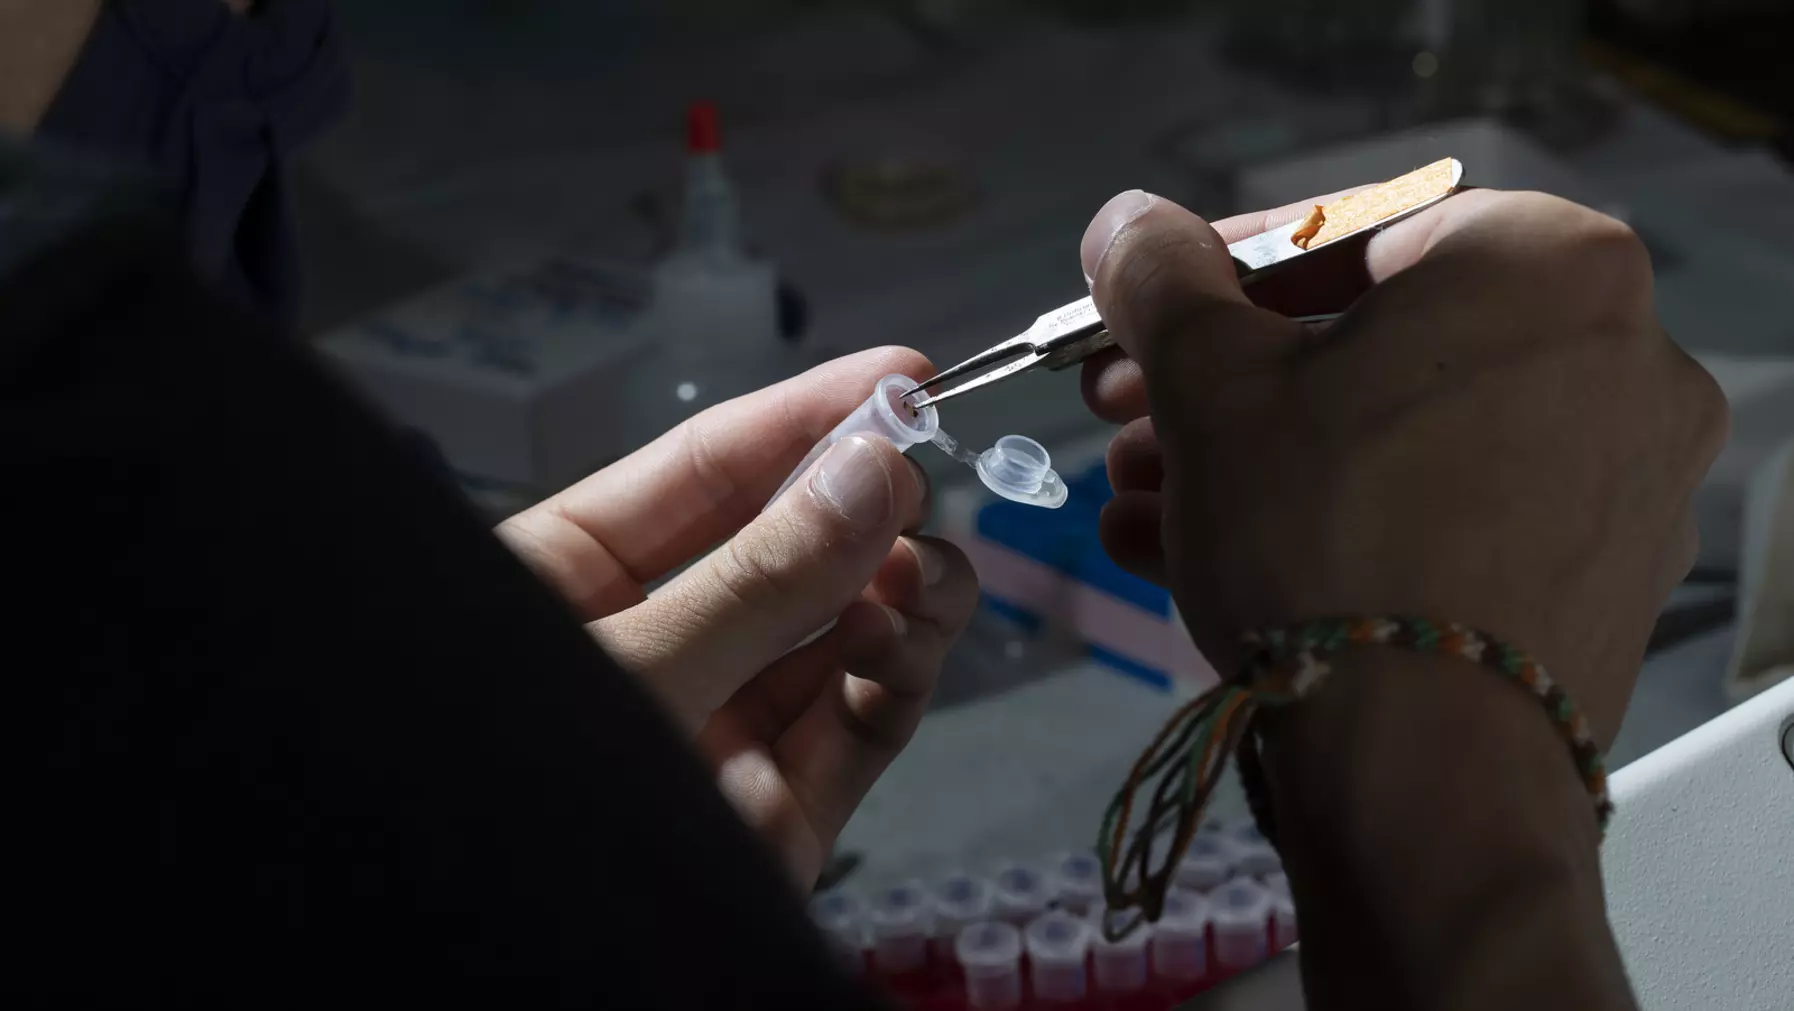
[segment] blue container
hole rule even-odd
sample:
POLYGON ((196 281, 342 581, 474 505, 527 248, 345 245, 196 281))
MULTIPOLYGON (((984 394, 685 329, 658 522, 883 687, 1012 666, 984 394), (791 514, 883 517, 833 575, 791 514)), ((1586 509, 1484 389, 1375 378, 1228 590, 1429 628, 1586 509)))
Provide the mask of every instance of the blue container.
MULTIPOLYGON (((1002 500, 991 502, 978 511, 975 530, 980 538, 1030 559, 1141 610, 1169 619, 1172 603, 1167 590, 1122 570, 1110 559, 1100 542, 1098 522, 1102 508, 1114 496, 1103 465, 1098 464, 1068 482, 1068 501, 1060 510, 1047 510, 1002 500)), ((1090 656, 1111 667, 1162 689, 1170 686, 1169 674, 1111 650, 1090 645, 1090 656)), ((1027 628, 1039 627, 1041 617, 1000 599, 986 595, 987 606, 1027 628)))

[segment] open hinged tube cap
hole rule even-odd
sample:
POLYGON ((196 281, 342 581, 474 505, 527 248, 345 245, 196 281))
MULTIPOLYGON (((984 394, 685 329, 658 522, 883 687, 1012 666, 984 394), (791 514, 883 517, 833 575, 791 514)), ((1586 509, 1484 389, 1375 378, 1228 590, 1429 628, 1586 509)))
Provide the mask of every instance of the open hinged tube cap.
POLYGON ((1068 489, 1050 465, 1050 456, 1040 443, 1021 435, 1007 435, 998 439, 996 445, 979 456, 975 469, 986 487, 1004 498, 1025 504, 1054 508, 1063 505, 1068 495, 1068 489))

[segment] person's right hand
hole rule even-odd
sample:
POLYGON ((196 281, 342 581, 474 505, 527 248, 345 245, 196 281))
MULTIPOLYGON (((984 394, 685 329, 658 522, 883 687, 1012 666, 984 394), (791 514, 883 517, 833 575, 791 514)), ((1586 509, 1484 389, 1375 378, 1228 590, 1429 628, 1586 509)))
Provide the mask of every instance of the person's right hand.
POLYGON ((1665 597, 1692 565, 1697 543, 1690 498, 1726 438, 1727 406, 1711 377, 1667 338, 1654 313, 1649 255, 1625 224, 1562 200, 1538 194, 1474 191, 1456 196, 1375 238, 1363 261, 1372 286, 1335 325, 1318 333, 1255 305, 1243 294, 1221 237, 1202 219, 1167 201, 1123 193, 1099 213, 1083 243, 1084 264, 1099 310, 1132 362, 1107 362, 1086 384, 1098 412, 1131 423, 1111 448, 1110 467, 1119 495, 1104 514, 1104 540, 1124 566, 1168 579, 1202 646, 1222 665, 1243 629, 1338 615, 1419 614, 1479 626, 1535 654, 1581 700, 1603 746, 1615 735, 1655 618, 1665 597))

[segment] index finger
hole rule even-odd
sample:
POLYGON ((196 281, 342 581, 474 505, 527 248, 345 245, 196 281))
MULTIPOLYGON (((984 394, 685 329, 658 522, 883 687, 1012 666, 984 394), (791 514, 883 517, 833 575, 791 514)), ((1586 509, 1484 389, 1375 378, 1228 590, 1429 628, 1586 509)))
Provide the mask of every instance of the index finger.
POLYGON ((934 375, 934 368, 922 354, 906 347, 882 347, 839 358, 778 384, 706 410, 627 457, 505 522, 502 534, 590 620, 639 601, 641 587, 723 540, 754 518, 811 448, 868 396, 879 377, 897 373, 919 380, 934 375), (628 596, 616 597, 619 582, 628 587, 628 596))

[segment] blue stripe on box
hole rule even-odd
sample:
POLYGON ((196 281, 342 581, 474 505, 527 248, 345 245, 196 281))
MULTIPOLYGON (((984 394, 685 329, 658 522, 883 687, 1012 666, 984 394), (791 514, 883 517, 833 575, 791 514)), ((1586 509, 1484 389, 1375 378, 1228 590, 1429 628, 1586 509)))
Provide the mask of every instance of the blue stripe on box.
POLYGON ((1019 606, 988 593, 981 593, 981 604, 992 613, 1019 626, 1025 631, 1036 632, 1042 627, 1043 622, 1040 616, 1019 606))
POLYGON ((1068 502, 1061 510, 1045 510, 999 499, 984 506, 976 513, 975 528, 977 537, 1040 563, 1151 614, 1168 619, 1172 609, 1168 591, 1124 571, 1110 559, 1100 545, 1098 522, 1102 506, 1114 496, 1103 465, 1099 464, 1070 480, 1068 502))
POLYGON ((1039 562, 1068 575, 1074 575, 1078 560, 1096 531, 1096 513, 1068 506, 1064 509, 1053 511, 1006 501, 987 504, 978 511, 975 528, 979 538, 1039 562))
POLYGON ((1123 674, 1162 691, 1169 691, 1171 684, 1171 678, 1166 672, 1143 664, 1117 653, 1099 646, 1089 645, 1087 649, 1089 654, 1094 660, 1123 674))
MULTIPOLYGON (((1097 464, 1068 482, 1069 499, 1061 510, 1045 510, 1003 500, 994 501, 979 509, 973 526, 979 539, 1019 554, 1141 611, 1168 620, 1172 609, 1169 591, 1121 570, 1102 548, 1098 531, 1100 510, 1113 496, 1104 465, 1097 464)), ((1088 654, 1103 664, 1155 688, 1168 691, 1171 681, 1168 673, 1101 646, 1087 645, 1088 654)), ((982 600, 992 612, 1031 632, 1044 623, 1040 616, 986 592, 982 600)))
POLYGON ((1088 546, 1073 575, 1081 582, 1115 597, 1132 606, 1168 620, 1171 612, 1170 594, 1166 589, 1124 571, 1111 559, 1098 542, 1088 546))

